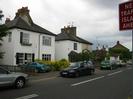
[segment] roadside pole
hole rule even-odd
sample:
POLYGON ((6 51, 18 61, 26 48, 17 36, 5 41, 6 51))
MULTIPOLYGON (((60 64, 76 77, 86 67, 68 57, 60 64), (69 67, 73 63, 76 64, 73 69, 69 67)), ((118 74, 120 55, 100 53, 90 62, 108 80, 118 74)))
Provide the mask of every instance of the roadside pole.
MULTIPOLYGON (((133 76, 130 76, 132 77, 132 86, 131 84, 132 89, 130 95, 129 93, 128 99, 133 99, 133 76)), ((132 75, 133 75, 133 29, 132 31, 132 75)))

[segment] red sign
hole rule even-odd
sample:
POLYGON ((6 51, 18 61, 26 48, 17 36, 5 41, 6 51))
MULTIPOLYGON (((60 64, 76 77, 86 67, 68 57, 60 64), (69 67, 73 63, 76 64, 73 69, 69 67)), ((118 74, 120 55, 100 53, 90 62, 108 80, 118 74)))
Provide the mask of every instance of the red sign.
POLYGON ((131 30, 132 29, 133 31, 133 1, 129 1, 124 3, 123 3, 119 5, 119 29, 122 30, 131 30))

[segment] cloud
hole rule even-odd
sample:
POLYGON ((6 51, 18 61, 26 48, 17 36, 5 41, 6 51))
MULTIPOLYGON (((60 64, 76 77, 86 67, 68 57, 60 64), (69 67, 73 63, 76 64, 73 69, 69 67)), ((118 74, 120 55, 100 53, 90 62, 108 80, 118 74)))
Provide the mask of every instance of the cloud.
POLYGON ((56 34, 60 33, 60 29, 66 25, 71 22, 72 24, 72 21, 76 27, 77 25, 77 35, 93 43, 94 43, 94 48, 97 43, 96 40, 102 45, 107 45, 111 46, 116 43, 117 40, 119 40, 124 44, 128 44, 128 46, 131 50, 131 35, 130 31, 119 31, 119 26, 118 9, 118 5, 123 2, 128 0, 80 0, 70 0, 72 1, 64 0, 9 0, 8 2, 5 0, 0 0, 0 9, 4 11, 3 12, 5 16, 4 21, 6 17, 10 17, 12 20, 15 16, 16 11, 17 13, 17 9, 21 8, 23 6, 27 6, 30 10, 30 14, 32 18, 35 23, 56 34))

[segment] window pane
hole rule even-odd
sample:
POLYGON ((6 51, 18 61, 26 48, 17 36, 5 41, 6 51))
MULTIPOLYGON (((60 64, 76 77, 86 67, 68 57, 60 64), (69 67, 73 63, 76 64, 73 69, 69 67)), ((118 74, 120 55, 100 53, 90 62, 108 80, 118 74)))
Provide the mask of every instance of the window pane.
POLYGON ((74 50, 77 50, 77 43, 74 43, 74 50))
POLYGON ((43 36, 43 42, 42 40, 43 45, 51 46, 51 37, 49 37, 43 36))
POLYGON ((29 42, 29 34, 25 33, 23 33, 23 38, 22 39, 23 43, 24 43, 28 44, 29 42))
POLYGON ((42 60, 49 61, 51 61, 51 54, 42 54, 42 60))

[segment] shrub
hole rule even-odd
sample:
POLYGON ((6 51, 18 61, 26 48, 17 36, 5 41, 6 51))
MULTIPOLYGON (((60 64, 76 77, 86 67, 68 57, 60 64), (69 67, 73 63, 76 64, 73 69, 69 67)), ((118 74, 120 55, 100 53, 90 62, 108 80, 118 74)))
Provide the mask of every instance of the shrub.
POLYGON ((69 62, 67 60, 63 59, 59 61, 47 61, 36 59, 35 61, 42 64, 47 64, 51 67, 52 71, 58 71, 68 67, 69 66, 69 62))

